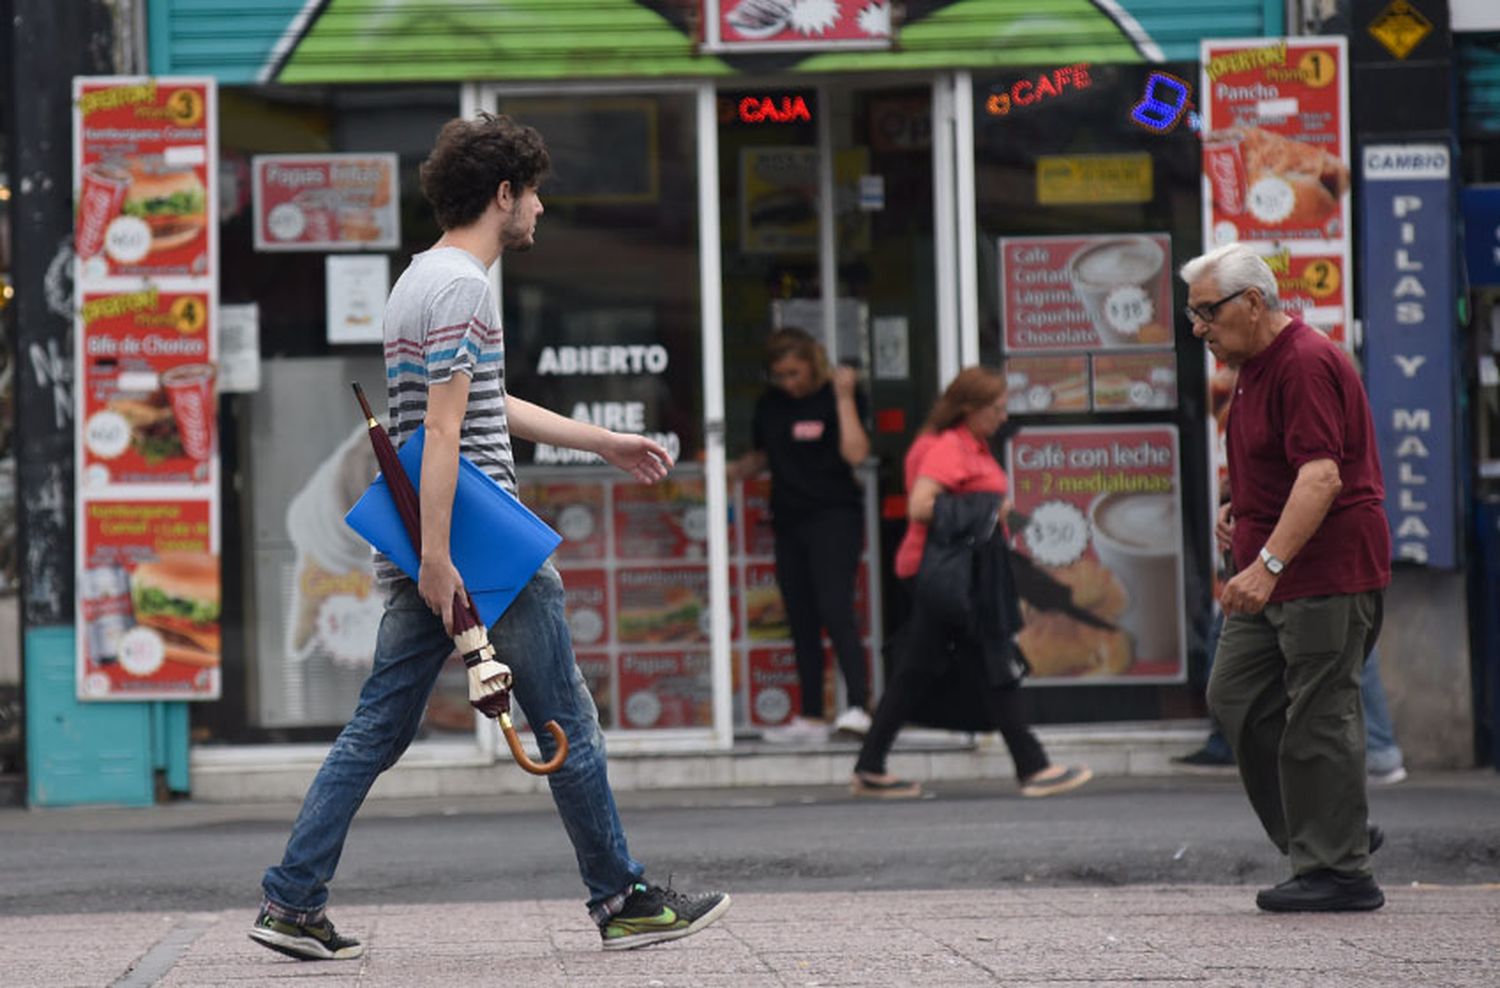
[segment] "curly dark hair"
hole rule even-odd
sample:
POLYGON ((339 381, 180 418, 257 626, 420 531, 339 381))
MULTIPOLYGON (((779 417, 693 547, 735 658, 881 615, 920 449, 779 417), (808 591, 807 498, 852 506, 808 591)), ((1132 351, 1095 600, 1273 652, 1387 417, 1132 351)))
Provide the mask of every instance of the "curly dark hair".
POLYGON ((454 118, 444 125, 432 151, 419 170, 421 190, 434 209, 438 223, 445 231, 470 225, 481 217, 502 181, 510 181, 513 194, 519 196, 524 189, 539 185, 550 169, 550 159, 543 139, 538 131, 504 116, 481 111, 476 119, 454 118))

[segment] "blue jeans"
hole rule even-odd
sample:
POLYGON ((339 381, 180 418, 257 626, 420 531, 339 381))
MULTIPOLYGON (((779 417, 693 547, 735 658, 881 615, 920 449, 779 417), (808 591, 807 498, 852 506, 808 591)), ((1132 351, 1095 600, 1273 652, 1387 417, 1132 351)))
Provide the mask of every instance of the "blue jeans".
MULTIPOLYGON (((1388 772, 1404 765, 1404 755, 1397 743, 1379 671, 1378 652, 1372 649, 1363 666, 1361 681, 1361 697, 1364 713, 1366 736, 1366 767, 1369 772, 1388 772)), ((1225 758, 1232 758, 1232 753, 1217 724, 1210 714, 1211 731, 1204 745, 1204 749, 1225 758)), ((1224 620, 1223 612, 1215 608, 1214 614, 1207 641, 1209 664, 1211 670, 1224 620)))
MULTIPOLYGON (((286 911, 311 917, 323 908, 353 817, 379 774, 396 763, 415 736, 437 676, 453 646, 440 621, 421 599, 413 582, 403 579, 390 592, 378 634, 372 670, 362 689, 355 714, 334 743, 307 794, 280 863, 266 870, 262 885, 267 898, 286 911)), ((548 777, 552 795, 575 852, 591 906, 620 892, 640 878, 644 868, 630 857, 607 774, 606 757, 595 704, 576 664, 564 615, 563 581, 550 562, 543 566, 489 633, 500 657, 514 672, 514 694, 535 726, 555 719, 568 738, 570 750, 563 768, 548 777)), ((556 748, 545 731, 537 736, 544 761, 556 748)))

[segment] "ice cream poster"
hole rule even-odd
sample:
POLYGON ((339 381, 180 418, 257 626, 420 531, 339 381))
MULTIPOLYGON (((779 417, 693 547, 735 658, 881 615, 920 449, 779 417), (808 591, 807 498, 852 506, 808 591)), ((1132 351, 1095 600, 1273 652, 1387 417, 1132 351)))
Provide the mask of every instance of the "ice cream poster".
POLYGON ((1172 346, 1171 238, 1163 232, 1062 237, 1000 238, 998 248, 1000 297, 1002 301, 1004 350, 1015 353, 1172 346))
POLYGON ((216 90, 212 78, 75 77, 74 86, 75 249, 80 285, 116 277, 215 277, 217 224, 212 221, 217 167, 216 90))
POLYGON ((221 581, 219 556, 212 537, 213 513, 209 500, 121 500, 88 500, 79 507, 80 532, 77 690, 81 700, 208 700, 220 696, 221 581))
POLYGON ((83 292, 80 297, 79 408, 80 487, 88 492, 115 486, 177 484, 210 485, 215 454, 217 409, 211 299, 205 291, 167 291, 153 287, 136 291, 112 293, 83 292))
POLYGON ((1092 623, 1059 610, 1042 610, 1023 599, 1024 627, 1016 640, 1032 666, 1034 679, 1066 683, 1182 681, 1186 671, 1183 549, 1177 429, 1171 425, 1031 428, 1021 428, 1006 446, 1015 511, 1011 534, 1014 546, 1070 590, 1073 604, 1092 615, 1092 623))
POLYGON ((1337 36, 1201 42, 1201 104, 1203 115, 1204 242, 1210 247, 1237 241, 1346 240, 1349 234, 1350 186, 1346 41, 1337 36))

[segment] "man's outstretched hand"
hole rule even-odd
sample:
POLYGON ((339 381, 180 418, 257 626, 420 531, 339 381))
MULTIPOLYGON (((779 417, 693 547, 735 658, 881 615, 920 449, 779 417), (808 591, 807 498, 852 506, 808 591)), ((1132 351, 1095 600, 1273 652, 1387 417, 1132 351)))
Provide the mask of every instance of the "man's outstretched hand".
POLYGON ((661 445, 642 435, 611 432, 598 453, 605 461, 627 473, 644 483, 652 484, 665 479, 673 465, 673 459, 661 445))

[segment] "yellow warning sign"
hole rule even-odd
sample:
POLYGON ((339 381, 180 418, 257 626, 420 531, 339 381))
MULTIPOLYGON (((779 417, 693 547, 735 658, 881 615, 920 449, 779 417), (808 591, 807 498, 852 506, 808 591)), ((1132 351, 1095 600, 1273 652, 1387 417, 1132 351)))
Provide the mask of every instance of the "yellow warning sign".
POLYGON ((1432 22, 1406 0, 1392 0, 1368 27, 1369 33, 1387 49, 1396 59, 1404 59, 1424 39, 1434 30, 1432 22))

